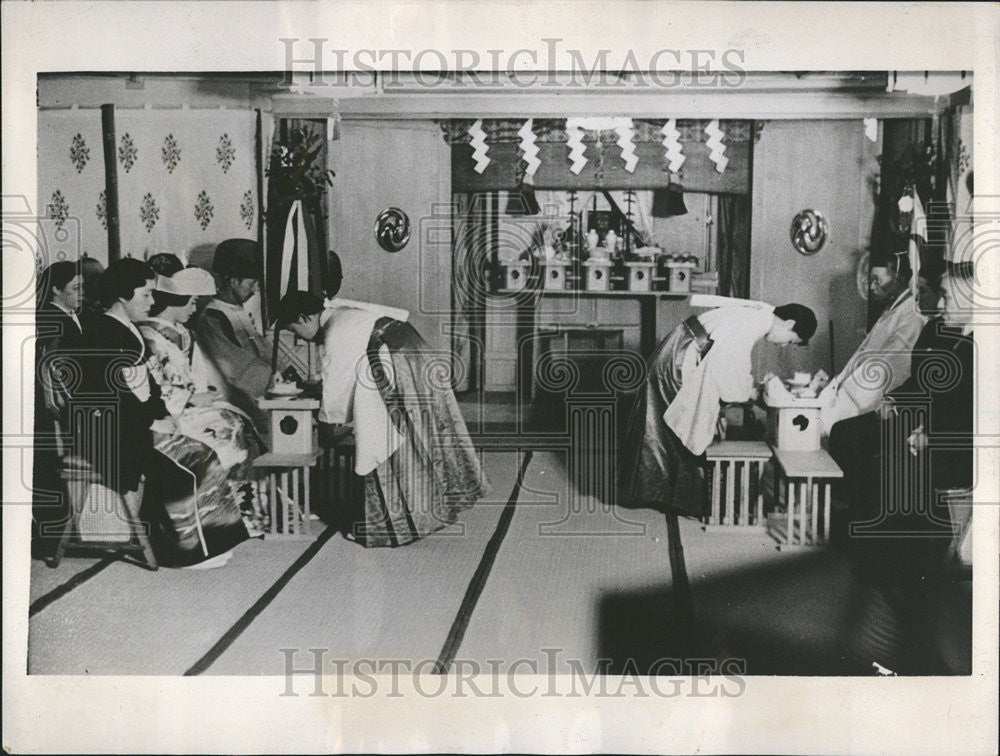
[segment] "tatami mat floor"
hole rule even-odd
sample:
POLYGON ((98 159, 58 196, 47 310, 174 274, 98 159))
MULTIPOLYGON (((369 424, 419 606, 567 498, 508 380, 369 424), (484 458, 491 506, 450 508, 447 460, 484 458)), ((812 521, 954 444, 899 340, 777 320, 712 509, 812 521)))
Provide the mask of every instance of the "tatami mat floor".
MULTIPOLYGON (((29 622, 29 672, 37 674, 282 674, 288 649, 296 649, 295 666, 306 665, 309 649, 323 648, 329 659, 405 660, 410 664, 472 660, 484 666, 498 660, 554 670, 648 670, 659 660, 678 656, 680 649, 664 517, 649 510, 610 509, 587 497, 572 498, 564 460, 555 452, 485 452, 483 461, 494 488, 491 498, 461 515, 459 523, 421 541, 394 549, 365 549, 336 534, 316 542, 252 541, 240 545, 226 568, 207 571, 169 570, 150 572, 125 562, 67 558, 56 570, 34 561, 31 572, 32 615, 29 622)), ((743 659, 749 674, 836 674, 842 671, 838 639, 844 635, 852 581, 848 559, 834 551, 779 552, 766 534, 705 532, 692 520, 680 521, 688 575, 693 589, 698 639, 715 656, 743 659)))

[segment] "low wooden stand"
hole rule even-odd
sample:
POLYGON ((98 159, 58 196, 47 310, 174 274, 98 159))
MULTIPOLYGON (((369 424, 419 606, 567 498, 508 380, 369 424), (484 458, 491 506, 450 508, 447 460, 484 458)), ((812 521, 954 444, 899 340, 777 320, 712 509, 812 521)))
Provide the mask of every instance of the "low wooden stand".
POLYGON ((256 458, 252 463, 253 468, 261 471, 266 476, 268 504, 270 523, 266 536, 289 539, 312 539, 318 535, 313 527, 310 497, 311 471, 320 456, 319 449, 309 453, 297 454, 283 454, 269 453, 256 458))
POLYGON ((763 499, 761 483, 762 465, 772 458, 772 451, 766 443, 758 441, 720 441, 709 446, 705 453, 711 468, 711 512, 704 522, 705 530, 729 528, 764 528, 763 499))
POLYGON ((825 450, 811 451, 787 451, 779 448, 775 450, 778 475, 785 480, 786 512, 771 514, 767 527, 781 548, 821 545, 829 539, 831 495, 831 480, 843 477, 841 469, 825 450))

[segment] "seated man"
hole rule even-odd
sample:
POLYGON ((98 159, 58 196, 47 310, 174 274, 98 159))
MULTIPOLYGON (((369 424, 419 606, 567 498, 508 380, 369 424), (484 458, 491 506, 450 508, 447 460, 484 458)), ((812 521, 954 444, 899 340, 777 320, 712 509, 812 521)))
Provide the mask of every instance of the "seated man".
POLYGON ((926 319, 919 310, 909 286, 911 275, 908 259, 904 251, 872 262, 869 291, 872 300, 886 307, 844 368, 830 383, 821 396, 833 395, 832 405, 821 410, 820 419, 824 435, 829 435, 836 423, 863 415, 876 409, 884 394, 903 383, 909 377, 910 353, 926 319))
POLYGON ((365 476, 364 514, 351 515, 346 535, 366 546, 397 546, 414 541, 455 521, 457 514, 487 494, 489 488, 449 383, 444 381, 425 341, 409 323, 379 313, 377 305, 358 307, 323 301, 309 292, 290 292, 279 302, 277 325, 322 345, 322 398, 319 420, 328 423, 354 422, 357 450, 355 473, 365 476))
POLYGON ((861 454, 854 469, 844 471, 863 481, 859 500, 852 502, 854 531, 852 543, 858 548, 860 575, 865 586, 859 631, 850 654, 861 670, 873 661, 901 673, 933 674, 935 661, 928 651, 928 629, 944 620, 932 606, 952 532, 946 503, 938 499, 938 492, 973 487, 974 380, 975 360, 971 320, 971 299, 962 293, 970 291, 972 272, 968 264, 951 265, 941 282, 943 318, 930 321, 913 353, 913 376, 890 395, 875 447, 861 454), (912 429, 903 422, 907 405, 916 409, 926 420, 912 429))
POLYGON ((244 239, 228 239, 217 246, 212 267, 219 281, 217 294, 211 299, 200 316, 194 332, 198 344, 228 384, 228 400, 249 415, 262 433, 266 433, 269 426, 268 417, 257 407, 257 400, 263 396, 271 380, 272 342, 260 333, 249 313, 243 306, 257 291, 259 286, 261 259, 259 248, 256 242, 244 239))

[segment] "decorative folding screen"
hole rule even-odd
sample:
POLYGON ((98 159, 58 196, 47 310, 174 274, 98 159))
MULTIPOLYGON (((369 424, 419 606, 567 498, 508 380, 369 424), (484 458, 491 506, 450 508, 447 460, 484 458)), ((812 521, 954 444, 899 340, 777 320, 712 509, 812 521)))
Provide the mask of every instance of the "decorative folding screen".
MULTIPOLYGON (((256 239, 258 218, 257 163, 255 152, 256 119, 253 111, 209 110, 115 110, 115 120, 121 254, 142 258, 160 252, 171 252, 185 258, 195 247, 210 247, 227 238, 238 236, 256 239)), ((100 111, 93 109, 39 112, 39 206, 44 216, 46 233, 74 233, 73 225, 79 225, 80 251, 107 263, 105 175, 100 111)))
POLYGON ((44 267, 60 259, 76 260, 85 253, 103 262, 107 261, 107 232, 103 214, 105 182, 100 109, 38 111, 38 200, 39 232, 47 243, 40 253, 39 266, 44 267))
POLYGON ((258 210, 255 145, 256 120, 253 111, 210 110, 142 111, 116 110, 115 122, 118 164, 119 204, 122 255, 141 257, 167 251, 185 258, 192 249, 205 245, 212 247, 228 237, 257 238, 258 210))

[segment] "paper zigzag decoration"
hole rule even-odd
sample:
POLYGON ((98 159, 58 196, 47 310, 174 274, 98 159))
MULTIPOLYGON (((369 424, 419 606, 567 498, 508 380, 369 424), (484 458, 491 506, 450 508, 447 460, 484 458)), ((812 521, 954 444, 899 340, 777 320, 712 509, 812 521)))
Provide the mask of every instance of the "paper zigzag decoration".
POLYGON ((865 135, 872 143, 877 142, 878 126, 878 121, 874 118, 865 118, 863 120, 865 135))
POLYGON ((724 155, 726 148, 722 141, 724 133, 720 128, 718 119, 714 119, 705 127, 705 133, 709 137, 706 142, 706 146, 710 149, 709 157, 715 164, 717 172, 723 173, 728 163, 728 159, 724 155))
POLYGON ((661 130, 664 137, 662 143, 665 149, 665 156, 669 162, 668 169, 674 173, 678 172, 686 159, 682 151, 682 146, 679 139, 681 133, 677 130, 675 119, 672 118, 667 120, 661 130))
POLYGON ((533 130, 533 119, 528 119, 517 133, 521 140, 520 147, 523 153, 523 158, 527 164, 526 173, 526 177, 532 177, 542 162, 537 157, 539 150, 533 130))
POLYGON ((482 127, 482 120, 478 119, 469 129, 469 134, 471 138, 471 144, 474 148, 473 153, 473 158, 476 162, 475 169, 477 173, 482 173, 492 160, 487 156, 488 150, 486 143, 486 135, 482 127))
POLYGON ((585 146, 583 143, 583 132, 579 121, 582 119, 568 119, 566 128, 567 134, 567 144, 570 150, 569 155, 572 164, 570 170, 575 174, 579 174, 587 162, 585 155, 585 146))
POLYGON ((621 156, 625 164, 625 169, 630 173, 634 171, 638 162, 638 158, 635 153, 635 146, 632 140, 634 135, 632 121, 630 118, 618 119, 614 129, 618 136, 618 143, 621 149, 621 156))

